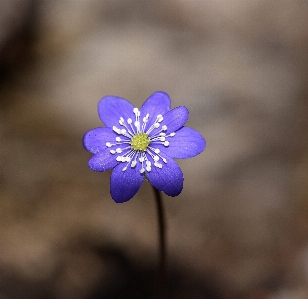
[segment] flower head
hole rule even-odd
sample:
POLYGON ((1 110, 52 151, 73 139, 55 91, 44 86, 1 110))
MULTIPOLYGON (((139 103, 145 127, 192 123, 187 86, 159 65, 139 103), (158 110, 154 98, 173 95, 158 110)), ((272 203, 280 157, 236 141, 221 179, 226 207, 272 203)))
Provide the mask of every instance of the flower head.
POLYGON ((129 200, 137 193, 145 176, 154 187, 170 196, 176 196, 181 193, 183 186, 183 174, 177 163, 172 160, 176 158, 183 159, 196 156, 205 149, 205 140, 197 131, 184 126, 188 118, 189 113, 186 107, 182 106, 170 110, 171 100, 165 92, 155 92, 145 101, 140 110, 125 99, 114 96, 107 96, 101 99, 98 105, 99 117, 106 126, 92 129, 84 135, 83 142, 85 149, 94 154, 88 163, 90 169, 100 172, 112 169, 110 188, 111 195, 115 202, 121 203, 129 200))

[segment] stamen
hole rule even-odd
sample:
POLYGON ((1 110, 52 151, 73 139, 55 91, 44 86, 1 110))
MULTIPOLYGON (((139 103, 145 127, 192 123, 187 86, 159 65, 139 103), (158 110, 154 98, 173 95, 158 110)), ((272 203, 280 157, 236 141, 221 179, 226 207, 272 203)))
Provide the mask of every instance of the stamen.
POLYGON ((157 120, 158 122, 162 122, 163 121, 163 117, 160 113, 158 116, 157 114, 157 120))
POLYGON ((120 133, 122 131, 115 126, 112 127, 114 128, 112 128, 114 132, 118 133, 119 135, 120 133))
POLYGON ((161 164, 157 162, 156 163, 155 161, 154 166, 156 166, 156 167, 161 169, 162 168, 162 164, 161 164))
POLYGON ((151 170, 151 162, 150 161, 146 161, 146 169, 149 173, 151 170))
POLYGON ((119 123, 120 125, 124 125, 125 121, 124 123, 124 118, 122 117, 120 117, 119 123))
POLYGON ((150 116, 148 112, 142 119, 142 124, 140 118, 141 113, 138 108, 134 108, 133 112, 135 116, 135 120, 128 118, 126 120, 122 117, 119 118, 119 124, 122 128, 115 126, 112 127, 113 131, 119 135, 123 135, 115 138, 116 143, 106 142, 106 147, 109 147, 127 144, 127 147, 120 147, 110 150, 111 155, 125 153, 116 157, 116 161, 127 164, 122 169, 123 173, 129 166, 132 168, 136 167, 139 161, 141 164, 140 174, 152 171, 152 164, 157 168, 161 169, 164 165, 158 161, 161 159, 164 163, 167 163, 166 158, 162 157, 158 148, 154 148, 149 145, 157 143, 164 145, 166 147, 170 145, 166 138, 175 136, 175 132, 171 133, 168 136, 166 133, 167 129, 167 125, 161 126, 161 123, 164 119, 162 115, 158 114, 155 120, 145 132, 150 116), (155 132, 151 137, 150 134, 154 129, 155 132), (123 136, 127 137, 127 139, 122 137, 123 136))

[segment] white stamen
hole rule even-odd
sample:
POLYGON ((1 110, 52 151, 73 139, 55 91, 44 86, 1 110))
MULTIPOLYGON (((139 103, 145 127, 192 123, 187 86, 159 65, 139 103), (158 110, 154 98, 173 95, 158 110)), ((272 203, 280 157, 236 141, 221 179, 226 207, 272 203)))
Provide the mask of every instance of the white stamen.
POLYGON ((157 162, 155 162, 154 165, 155 166, 158 168, 162 168, 162 164, 161 164, 157 162))
POLYGON ((124 125, 125 122, 124 121, 123 117, 120 117, 119 123, 120 125, 124 125))
POLYGON ((120 134, 121 130, 119 129, 115 126, 113 126, 113 131, 114 131, 119 134, 120 134))
POLYGON ((162 144, 166 147, 169 146, 169 142, 167 141, 166 141, 162 144))
POLYGON ((141 113, 138 108, 134 108, 133 111, 136 119, 128 118, 125 121, 123 117, 119 118, 120 129, 116 126, 112 127, 113 131, 119 135, 123 135, 125 137, 119 136, 114 137, 116 142, 106 142, 106 147, 121 146, 114 149, 110 150, 111 154, 123 154, 116 157, 116 161, 119 162, 125 163, 125 167, 122 168, 123 173, 129 166, 132 168, 136 167, 139 161, 141 164, 140 174, 152 171, 152 163, 157 168, 161 169, 167 160, 159 154, 161 149, 151 147, 150 144, 160 144, 166 147, 169 146, 169 142, 167 141, 167 137, 174 137, 175 132, 166 135, 167 125, 161 126, 161 123, 165 118, 160 114, 156 116, 156 120, 148 126, 150 115, 148 112, 143 118, 141 123, 140 117, 141 113), (150 143, 144 151, 134 150, 131 145, 132 140, 137 133, 143 133, 148 135, 150 143), (150 135, 153 130, 156 133, 150 135), (159 164, 160 159, 164 162, 159 164), (148 125, 147 131, 145 130, 148 125))
POLYGON ((160 113, 158 116, 157 114, 157 120, 158 122, 162 122, 163 121, 163 117, 160 113))

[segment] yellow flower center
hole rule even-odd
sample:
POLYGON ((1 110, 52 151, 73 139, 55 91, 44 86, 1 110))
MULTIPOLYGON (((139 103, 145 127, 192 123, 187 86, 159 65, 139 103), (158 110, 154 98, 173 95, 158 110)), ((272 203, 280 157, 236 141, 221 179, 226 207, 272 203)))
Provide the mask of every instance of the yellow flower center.
POLYGON ((136 134, 135 134, 131 140, 130 144, 132 149, 138 151, 146 151, 148 146, 150 143, 150 139, 148 135, 148 134, 141 132, 136 134))

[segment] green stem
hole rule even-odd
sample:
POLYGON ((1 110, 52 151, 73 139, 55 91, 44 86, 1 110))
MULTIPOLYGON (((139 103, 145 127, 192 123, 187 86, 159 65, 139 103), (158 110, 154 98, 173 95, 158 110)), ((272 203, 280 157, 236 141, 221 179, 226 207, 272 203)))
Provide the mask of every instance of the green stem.
POLYGON ((164 297, 165 288, 166 272, 166 247, 165 226, 165 222, 164 211, 161 194, 160 191, 153 187, 156 201, 157 213, 158 217, 159 235, 159 261, 157 289, 157 298, 159 299, 163 299, 164 297))

